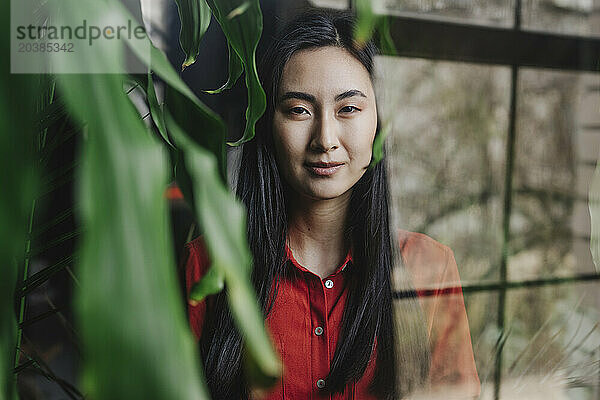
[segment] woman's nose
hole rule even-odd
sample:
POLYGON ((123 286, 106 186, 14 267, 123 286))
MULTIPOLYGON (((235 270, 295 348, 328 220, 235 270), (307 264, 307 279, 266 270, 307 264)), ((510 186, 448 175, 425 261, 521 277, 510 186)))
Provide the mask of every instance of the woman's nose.
POLYGON ((312 137, 310 146, 312 150, 323 152, 327 152, 339 148, 338 134, 337 130, 338 128, 334 118, 324 116, 319 119, 319 123, 316 124, 312 137))

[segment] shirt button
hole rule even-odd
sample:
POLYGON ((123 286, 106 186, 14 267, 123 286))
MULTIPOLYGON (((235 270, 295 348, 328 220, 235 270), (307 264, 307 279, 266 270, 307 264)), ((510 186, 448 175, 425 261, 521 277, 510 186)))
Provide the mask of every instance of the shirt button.
POLYGON ((318 336, 322 335, 323 331, 323 328, 319 326, 317 328, 316 326, 314 333, 318 336))
POLYGON ((331 289, 334 285, 332 280, 329 279, 325 281, 325 287, 329 289, 331 289))
POLYGON ((325 387, 325 381, 323 379, 319 379, 318 381, 317 379, 316 386, 321 389, 325 387))

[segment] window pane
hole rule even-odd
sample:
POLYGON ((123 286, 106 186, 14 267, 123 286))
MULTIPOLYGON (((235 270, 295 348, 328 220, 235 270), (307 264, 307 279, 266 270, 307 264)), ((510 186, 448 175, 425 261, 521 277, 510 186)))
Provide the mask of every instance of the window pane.
POLYGON ((522 10, 522 26, 526 29, 545 31, 586 36, 600 36, 600 15, 598 11, 600 8, 600 1, 596 0, 524 0, 522 10))
POLYGON ((521 69, 518 86, 518 103, 517 130, 511 223, 511 248, 509 260, 509 279, 516 280, 556 276, 569 276, 579 273, 589 273, 594 271, 589 245, 590 231, 590 220, 588 208, 588 195, 589 185, 600 150, 600 94, 598 90, 600 75, 521 69))
POLYGON ((473 24, 480 24, 492 26, 497 26, 512 27, 514 18, 514 0, 495 0, 475 1, 453 0, 373 0, 372 3, 376 12, 382 14, 401 15, 423 17, 428 19, 439 18, 447 20, 455 20, 459 22, 467 22, 473 24))
POLYGON ((600 297, 600 282, 584 283, 512 290, 508 291, 506 312, 508 336, 503 351, 502 398, 541 399, 545 398, 598 399, 598 390, 600 333, 598 329, 600 297))
POLYGON ((482 393, 489 391, 493 392, 495 364, 496 360, 497 344, 499 338, 501 334, 497 324, 498 316, 498 291, 480 292, 464 295, 465 305, 468 317, 474 355, 477 370, 481 384, 482 393))
POLYGON ((506 139, 509 103, 509 68, 474 65, 465 63, 437 62, 405 58, 377 57, 378 78, 376 87, 380 118, 393 121, 392 131, 386 141, 392 198, 394 225, 407 230, 422 232, 451 247, 455 254, 463 284, 485 280, 497 280, 502 241, 501 227, 506 139))

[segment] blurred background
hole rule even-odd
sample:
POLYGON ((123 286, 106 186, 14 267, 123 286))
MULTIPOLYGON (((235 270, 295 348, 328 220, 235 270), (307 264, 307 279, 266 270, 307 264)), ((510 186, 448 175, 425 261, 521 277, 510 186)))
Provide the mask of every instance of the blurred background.
MULTIPOLYGON (((390 15, 391 35, 398 55, 378 55, 376 90, 381 117, 393 127, 387 141, 388 166, 390 170, 394 226, 424 233, 453 248, 461 277, 483 399, 600 399, 600 280, 590 252, 591 228, 588 195, 600 149, 600 0, 373 0, 376 13, 390 15)), ((77 385, 80 354, 70 306, 72 290, 77 284, 77 272, 68 267, 52 275, 49 281, 32 289, 27 298, 23 348, 35 355, 60 381, 50 380, 31 369, 18 374, 21 399, 50 399, 81 398, 67 389, 77 385)), ((75 262, 71 256, 79 233, 73 213, 73 172, 76 166, 77 134, 55 147, 48 165, 44 189, 33 224, 37 240, 32 244, 30 276, 50 265, 75 262)), ((181 74, 200 98, 227 121, 231 141, 243 130, 246 93, 241 81, 231 90, 215 97, 201 93, 201 89, 213 89, 227 79, 227 45, 219 28, 212 22, 202 44, 198 61, 181 74)), ((179 17, 174 0, 143 0, 144 21, 155 44, 166 52, 177 70, 185 57, 179 46, 179 17)), ((306 7, 351 8, 347 0, 262 0, 264 30, 258 57, 279 26, 306 7)), ((175 253, 179 258, 183 244, 196 234, 193 216, 175 185, 166 191, 171 209, 175 253)), ((239 150, 229 150, 230 181, 232 185, 239 150)))

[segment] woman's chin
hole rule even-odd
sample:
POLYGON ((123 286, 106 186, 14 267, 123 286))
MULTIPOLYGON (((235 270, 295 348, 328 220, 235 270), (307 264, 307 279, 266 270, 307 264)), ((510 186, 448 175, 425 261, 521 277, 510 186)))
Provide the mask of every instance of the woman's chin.
POLYGON ((343 188, 333 187, 330 185, 327 187, 318 187, 314 188, 306 193, 307 197, 308 197, 314 200, 331 200, 339 198, 342 198, 349 188, 343 188))

